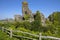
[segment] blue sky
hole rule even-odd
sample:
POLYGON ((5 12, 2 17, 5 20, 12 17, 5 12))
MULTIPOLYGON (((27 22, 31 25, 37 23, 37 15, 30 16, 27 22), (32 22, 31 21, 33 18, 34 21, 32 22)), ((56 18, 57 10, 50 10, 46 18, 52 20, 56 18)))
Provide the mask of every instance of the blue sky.
MULTIPOLYGON (((25 0, 27 1, 29 5, 29 9, 33 11, 31 12, 34 13, 38 10, 42 13, 43 13, 45 17, 47 17, 52 13, 56 11, 59 11, 60 13, 60 0, 25 0)), ((0 0, 0 19, 10 18, 14 18, 14 15, 17 14, 22 15, 22 1, 25 1, 23 0, 0 0)))

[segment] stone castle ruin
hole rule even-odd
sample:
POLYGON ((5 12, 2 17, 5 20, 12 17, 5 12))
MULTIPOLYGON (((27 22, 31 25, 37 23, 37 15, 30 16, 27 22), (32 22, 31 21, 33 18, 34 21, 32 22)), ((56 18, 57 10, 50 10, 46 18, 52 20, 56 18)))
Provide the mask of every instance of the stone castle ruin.
MULTIPOLYGON (((27 21, 31 22, 34 21, 34 16, 35 18, 36 13, 33 14, 31 10, 29 9, 28 4, 25 0, 23 3, 22 1, 22 16, 20 15, 16 15, 15 14, 14 19, 10 19, 0 20, 4 22, 4 23, 9 22, 16 22, 14 21, 22 22, 27 21)), ((45 25, 45 18, 43 14, 41 13, 40 12, 41 20, 42 25, 45 25)))
MULTIPOLYGON (((20 15, 15 15, 15 21, 27 21, 31 22, 34 21, 34 16, 37 14, 33 14, 31 10, 29 9, 28 4, 25 0, 23 3, 22 1, 22 16, 20 15), (23 17, 28 16, 30 17, 26 20, 25 19, 25 18, 23 17)), ((42 13, 40 14, 41 18, 42 25, 45 25, 45 19, 43 14, 42 13)))

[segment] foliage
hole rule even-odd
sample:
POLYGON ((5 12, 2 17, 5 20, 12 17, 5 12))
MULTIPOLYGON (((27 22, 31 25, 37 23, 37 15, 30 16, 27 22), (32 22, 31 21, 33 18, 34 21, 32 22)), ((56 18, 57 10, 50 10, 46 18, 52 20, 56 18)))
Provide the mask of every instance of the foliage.
POLYGON ((60 25, 59 21, 60 23, 60 12, 53 12, 53 14, 49 16, 49 19, 52 23, 53 22, 54 25, 60 25), (53 20, 54 21, 52 21, 52 20, 53 20))
POLYGON ((32 23, 31 22, 32 26, 31 30, 38 31, 42 31, 40 30, 41 26, 41 18, 39 10, 38 12, 37 10, 35 19, 32 23))
POLYGON ((53 14, 52 14, 48 17, 50 21, 51 23, 52 21, 51 28, 53 30, 49 30, 53 32, 50 33, 54 32, 54 36, 60 37, 60 33, 59 35, 60 31, 59 33, 60 29, 60 12, 53 12, 53 14))
MULTIPOLYGON (((2 27, 3 26, 9 29, 18 30, 25 32, 28 32, 34 34, 39 34, 41 31, 42 35, 51 36, 60 37, 60 12, 55 12, 48 17, 48 19, 46 19, 46 26, 43 27, 41 23, 41 15, 40 17, 41 14, 38 10, 36 13, 35 20, 33 22, 23 21, 25 22, 20 22, 8 23, 10 22, 4 23, 0 22, 0 26, 2 27)), ((0 40, 19 40, 15 38, 9 38, 9 36, 6 36, 9 34, 5 34, 5 33, 0 31, 0 40)), ((17 35, 31 37, 32 38, 36 38, 36 37, 25 34, 13 32, 13 33, 17 35)), ((28 20, 29 19, 29 15, 28 17, 26 13, 25 18, 25 20, 28 20), (27 17, 26 18, 26 16, 27 16, 27 17)), ((25 39, 21 38, 21 40, 27 40, 29 39, 25 39)), ((48 40, 47 38, 46 40, 48 40)), ((37 39, 38 39, 38 38, 37 37, 37 39)), ((44 39, 43 38, 43 40, 44 40, 44 39)), ((50 39, 49 38, 49 40, 50 40, 50 39)))
POLYGON ((0 32, 0 40, 19 40, 16 38, 11 38, 5 33, 1 31, 0 32))
POLYGON ((30 16, 29 14, 25 14, 24 17, 25 20, 27 20, 31 17, 30 16))

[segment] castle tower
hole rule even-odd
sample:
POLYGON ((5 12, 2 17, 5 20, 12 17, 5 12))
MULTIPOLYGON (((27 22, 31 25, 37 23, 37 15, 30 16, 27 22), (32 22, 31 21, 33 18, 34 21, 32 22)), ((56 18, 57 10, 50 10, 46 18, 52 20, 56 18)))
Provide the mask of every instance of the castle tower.
POLYGON ((28 3, 25 1, 23 2, 22 3, 22 12, 23 18, 25 14, 27 14, 31 15, 32 12, 30 11, 28 7, 28 3))
POLYGON ((30 16, 29 20, 31 21, 34 20, 33 17, 31 10, 28 8, 28 4, 25 0, 23 3, 22 1, 22 12, 23 18, 27 13, 27 17, 29 15, 30 16))

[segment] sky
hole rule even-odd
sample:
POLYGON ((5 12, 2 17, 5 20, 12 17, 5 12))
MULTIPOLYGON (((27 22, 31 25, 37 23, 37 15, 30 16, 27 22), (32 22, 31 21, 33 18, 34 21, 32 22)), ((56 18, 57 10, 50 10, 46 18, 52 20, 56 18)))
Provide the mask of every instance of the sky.
MULTIPOLYGON (((36 13, 37 9, 38 10, 43 14, 44 14, 44 15, 46 18, 51 14, 54 12, 59 11, 60 13, 60 0, 26 0, 28 3, 29 9, 33 12, 31 13, 36 13)), ((14 18, 14 15, 18 14, 16 15, 22 15, 22 2, 25 0, 0 0, 0 20, 3 19, 10 18, 14 18)))

